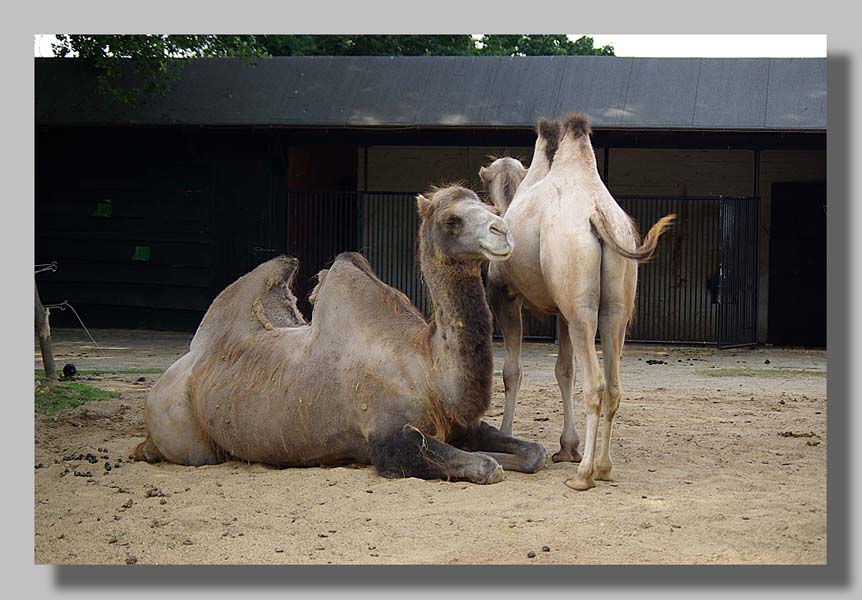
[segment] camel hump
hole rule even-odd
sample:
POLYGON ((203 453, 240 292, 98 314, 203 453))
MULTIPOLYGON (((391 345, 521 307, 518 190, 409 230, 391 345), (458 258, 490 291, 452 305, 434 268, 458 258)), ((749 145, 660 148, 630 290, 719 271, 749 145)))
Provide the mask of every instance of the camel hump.
POLYGON ((303 325, 307 323, 297 307, 297 300, 291 288, 299 269, 299 261, 295 258, 282 255, 261 264, 224 289, 214 300, 205 314, 192 342, 192 349, 200 344, 215 340, 224 336, 241 337, 265 330, 303 325))
POLYGON ((563 120, 563 126, 564 134, 571 133, 572 137, 576 139, 583 136, 588 136, 591 132, 591 121, 588 114, 581 112, 568 114, 563 120))
POLYGON ((343 252, 336 257, 331 268, 326 271, 315 296, 315 312, 318 306, 326 304, 326 298, 337 297, 341 306, 352 305, 363 311, 373 311, 380 319, 386 314, 400 318, 404 317, 424 323, 424 317, 405 294, 387 284, 378 278, 368 260, 361 254, 354 252, 343 252), (333 282, 333 286, 324 286, 324 280, 333 282), (387 311, 378 311, 380 306, 385 306, 387 311))
POLYGON ((537 131, 537 135, 545 141, 545 154, 549 164, 552 163, 557 150, 562 132, 562 128, 560 122, 556 120, 543 117, 538 121, 537 131))
POLYGON ((337 263, 342 262, 346 262, 351 264, 366 273, 376 278, 373 269, 367 259, 361 254, 357 252, 343 252, 337 255, 333 263, 333 267, 337 263))

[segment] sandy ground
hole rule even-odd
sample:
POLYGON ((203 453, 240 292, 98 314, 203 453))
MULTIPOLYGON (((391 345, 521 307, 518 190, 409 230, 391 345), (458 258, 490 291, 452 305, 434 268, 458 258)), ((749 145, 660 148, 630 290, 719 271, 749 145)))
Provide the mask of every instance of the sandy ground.
MULTIPOLYGON (((826 560, 826 377, 708 377, 704 373, 714 368, 826 369, 826 351, 780 349, 732 350, 628 345, 622 364, 624 393, 612 447, 615 480, 578 493, 562 485, 576 468, 573 464, 552 464, 535 475, 509 473, 503 483, 487 486, 415 479, 385 480, 368 467, 285 469, 235 462, 199 468, 127 462, 128 451, 143 438, 143 403, 158 375, 96 375, 80 377, 86 383, 121 392, 118 399, 84 405, 52 417, 35 415, 35 562, 57 564, 295 563, 370 564, 417 563, 824 564, 826 560), (73 457, 89 453, 100 458, 93 464, 73 457)), ((116 330, 94 331, 98 349, 78 330, 54 330, 58 366, 74 361, 78 369, 164 369, 185 352, 191 334, 116 330)), ((556 451, 562 423, 561 404, 554 376, 555 345, 527 343, 524 357, 525 377, 515 422, 515 434, 542 442, 550 452, 556 451)), ((486 420, 498 426, 502 415, 502 381, 495 376, 495 398, 486 420)), ((583 408, 578 402, 577 427, 583 437, 583 408)), ((496 346, 497 370, 502 368, 501 347, 496 346)))

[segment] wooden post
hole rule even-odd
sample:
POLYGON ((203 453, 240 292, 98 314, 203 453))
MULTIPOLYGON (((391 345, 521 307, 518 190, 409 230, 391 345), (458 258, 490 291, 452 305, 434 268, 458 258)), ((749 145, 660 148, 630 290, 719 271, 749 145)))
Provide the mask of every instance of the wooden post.
POLYGON ((37 287, 34 282, 35 296, 35 329, 39 340, 46 380, 49 384, 57 381, 56 369, 50 331, 49 318, 49 310, 44 307, 40 299, 37 287))

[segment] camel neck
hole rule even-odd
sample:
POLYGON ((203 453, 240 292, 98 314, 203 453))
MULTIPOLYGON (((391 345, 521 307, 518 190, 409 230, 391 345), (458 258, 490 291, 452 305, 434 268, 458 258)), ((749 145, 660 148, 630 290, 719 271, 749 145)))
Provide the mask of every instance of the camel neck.
POLYGON ((516 172, 504 171, 494 184, 495 190, 492 198, 496 207, 499 211, 501 218, 508 211, 515 194, 522 180, 516 172))
POLYGON ((453 420, 464 424, 473 422, 486 411, 491 399, 493 360, 491 314, 486 300, 479 263, 469 264, 447 262, 439 257, 422 254, 421 265, 433 306, 430 341, 434 373, 432 381, 437 393, 453 420))

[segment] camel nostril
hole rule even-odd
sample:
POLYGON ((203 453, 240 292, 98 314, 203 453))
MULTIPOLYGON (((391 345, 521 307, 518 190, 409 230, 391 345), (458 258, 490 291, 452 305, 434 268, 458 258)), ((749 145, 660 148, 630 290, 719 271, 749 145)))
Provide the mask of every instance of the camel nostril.
POLYGON ((490 229, 491 232, 498 235, 506 236, 508 232, 508 228, 504 221, 499 223, 495 223, 491 224, 490 229))

